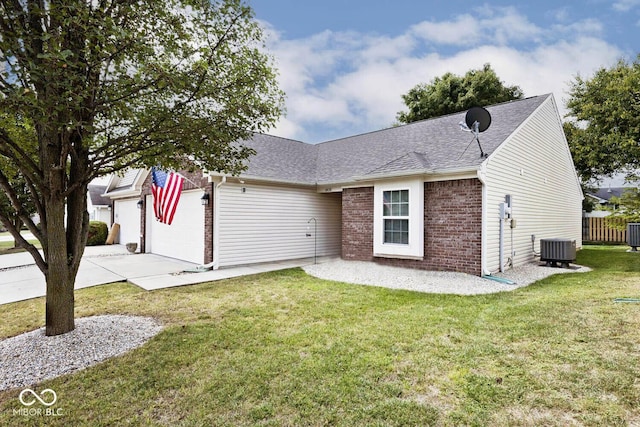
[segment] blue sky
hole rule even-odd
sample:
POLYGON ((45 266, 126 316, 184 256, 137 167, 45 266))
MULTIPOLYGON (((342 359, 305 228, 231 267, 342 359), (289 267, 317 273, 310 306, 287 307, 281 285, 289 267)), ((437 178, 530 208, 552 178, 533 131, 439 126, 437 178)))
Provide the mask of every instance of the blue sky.
POLYGON ((247 0, 265 29, 267 49, 272 56, 279 71, 280 86, 286 93, 287 114, 270 133, 313 143, 376 130, 393 125, 397 111, 404 109, 401 96, 418 83, 427 82, 447 72, 461 74, 489 63, 506 84, 520 86, 528 97, 553 92, 563 115, 568 85, 577 74, 587 78, 598 68, 612 66, 620 57, 632 61, 640 52, 640 0, 528 1, 448 1, 432 2, 401 0, 326 0, 319 2, 284 0, 247 0))

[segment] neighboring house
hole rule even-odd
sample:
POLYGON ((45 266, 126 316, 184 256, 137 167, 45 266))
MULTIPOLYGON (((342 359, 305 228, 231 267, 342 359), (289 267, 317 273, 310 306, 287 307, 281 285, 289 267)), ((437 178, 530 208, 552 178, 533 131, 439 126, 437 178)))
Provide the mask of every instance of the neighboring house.
POLYGON ((581 209, 582 193, 552 94, 486 107, 493 117, 491 127, 479 137, 487 157, 483 157, 471 134, 460 131, 459 122, 464 121, 464 112, 314 145, 282 138, 259 134, 244 142, 258 153, 249 159, 248 168, 239 178, 215 173, 188 174, 173 225, 167 226, 153 219, 148 171, 130 171, 138 179, 123 191, 121 178, 105 193, 112 198, 123 229, 139 229, 141 250, 200 263, 214 262, 214 268, 271 261, 337 254, 347 260, 363 260, 404 267, 464 272, 479 275, 495 272, 509 263, 516 266, 533 260, 541 238, 572 238, 581 248, 581 209), (508 195, 511 202, 511 218, 502 220, 500 206, 508 195), (135 206, 141 199, 145 206, 141 211, 135 206), (205 206, 201 198, 206 194, 210 202, 205 206))
POLYGON ((584 217, 604 217, 608 216, 612 213, 610 209, 616 210, 619 206, 611 201, 612 197, 620 198, 622 194, 627 188, 625 187, 618 187, 614 188, 608 187, 610 188, 599 188, 592 192, 586 192, 585 197, 592 200, 596 208, 590 212, 585 212, 584 217))
POLYGON ((142 186, 150 172, 143 170, 133 169, 127 171, 122 175, 112 175, 109 179, 103 196, 110 198, 112 205, 112 224, 116 223, 120 225, 119 233, 114 243, 125 244, 131 242, 140 242, 141 236, 141 214, 138 204, 140 197, 142 186))
POLYGON ((88 188, 87 209, 89 213, 91 221, 101 221, 105 223, 110 227, 112 222, 111 213, 111 199, 103 195, 106 189, 106 186, 102 185, 89 184, 88 188))
POLYGON ((595 207, 592 211, 583 213, 585 217, 605 217, 611 214, 611 210, 617 210, 619 206, 612 198, 620 199, 624 192, 639 187, 636 181, 627 179, 631 175, 638 175, 640 171, 629 170, 616 173, 610 176, 601 176, 587 183, 588 190, 585 193, 585 199, 591 201, 591 205, 595 207))

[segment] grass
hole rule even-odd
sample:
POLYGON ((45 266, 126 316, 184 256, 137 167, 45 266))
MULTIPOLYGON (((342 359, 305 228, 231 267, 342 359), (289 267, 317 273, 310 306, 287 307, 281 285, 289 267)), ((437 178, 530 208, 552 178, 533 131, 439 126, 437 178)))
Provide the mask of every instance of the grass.
MULTIPOLYGON (((296 269, 187 287, 148 292, 123 283, 84 289, 76 293, 77 317, 108 313, 154 316, 167 325, 164 331, 141 348, 88 369, 39 384, 36 390, 55 389, 63 415, 58 417, 18 416, 20 388, 0 393, 0 425, 45 425, 109 426, 113 425, 222 426, 341 425, 353 426, 467 425, 562 426, 569 425, 620 426, 640 424, 640 305, 613 303, 616 297, 640 297, 640 256, 614 247, 592 247, 580 251, 578 262, 594 267, 591 273, 554 276, 514 292, 480 296, 444 296, 351 285, 314 279, 296 269)), ((42 298, 0 306, 0 339, 42 326, 44 307, 42 298)))
MULTIPOLYGON (((0 255, 20 252, 24 252, 25 250, 21 248, 14 247, 14 240, 8 241, 0 241, 0 255)), ((27 240, 34 245, 36 245, 36 247, 40 248, 40 242, 36 239, 27 240)), ((10 236, 10 232, 1 232, 0 237, 6 237, 10 236)))

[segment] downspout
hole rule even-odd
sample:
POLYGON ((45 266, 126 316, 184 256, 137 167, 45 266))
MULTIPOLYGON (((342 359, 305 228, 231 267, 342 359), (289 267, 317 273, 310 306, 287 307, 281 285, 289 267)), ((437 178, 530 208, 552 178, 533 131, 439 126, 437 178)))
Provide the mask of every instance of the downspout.
POLYGON ((486 268, 486 257, 487 249, 486 251, 487 239, 486 237, 487 233, 487 196, 486 173, 486 169, 487 161, 484 161, 481 165, 477 173, 477 177, 482 185, 482 210, 481 233, 481 264, 482 276, 489 275, 492 273, 486 268))
POLYGON ((220 192, 219 190, 222 185, 226 183, 226 176, 223 176, 220 182, 215 185, 214 193, 213 208, 212 226, 213 226, 212 238, 213 242, 213 269, 216 270, 219 268, 219 224, 220 202, 220 192))

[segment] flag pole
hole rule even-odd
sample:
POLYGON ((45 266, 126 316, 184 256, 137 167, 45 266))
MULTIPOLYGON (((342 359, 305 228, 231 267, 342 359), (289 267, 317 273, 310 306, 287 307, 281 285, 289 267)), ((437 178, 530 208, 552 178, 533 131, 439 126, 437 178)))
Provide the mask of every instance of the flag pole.
POLYGON ((206 193, 207 191, 206 189, 202 187, 198 184, 182 174, 176 171, 175 173, 179 175, 186 181, 192 184, 198 188, 206 193))

